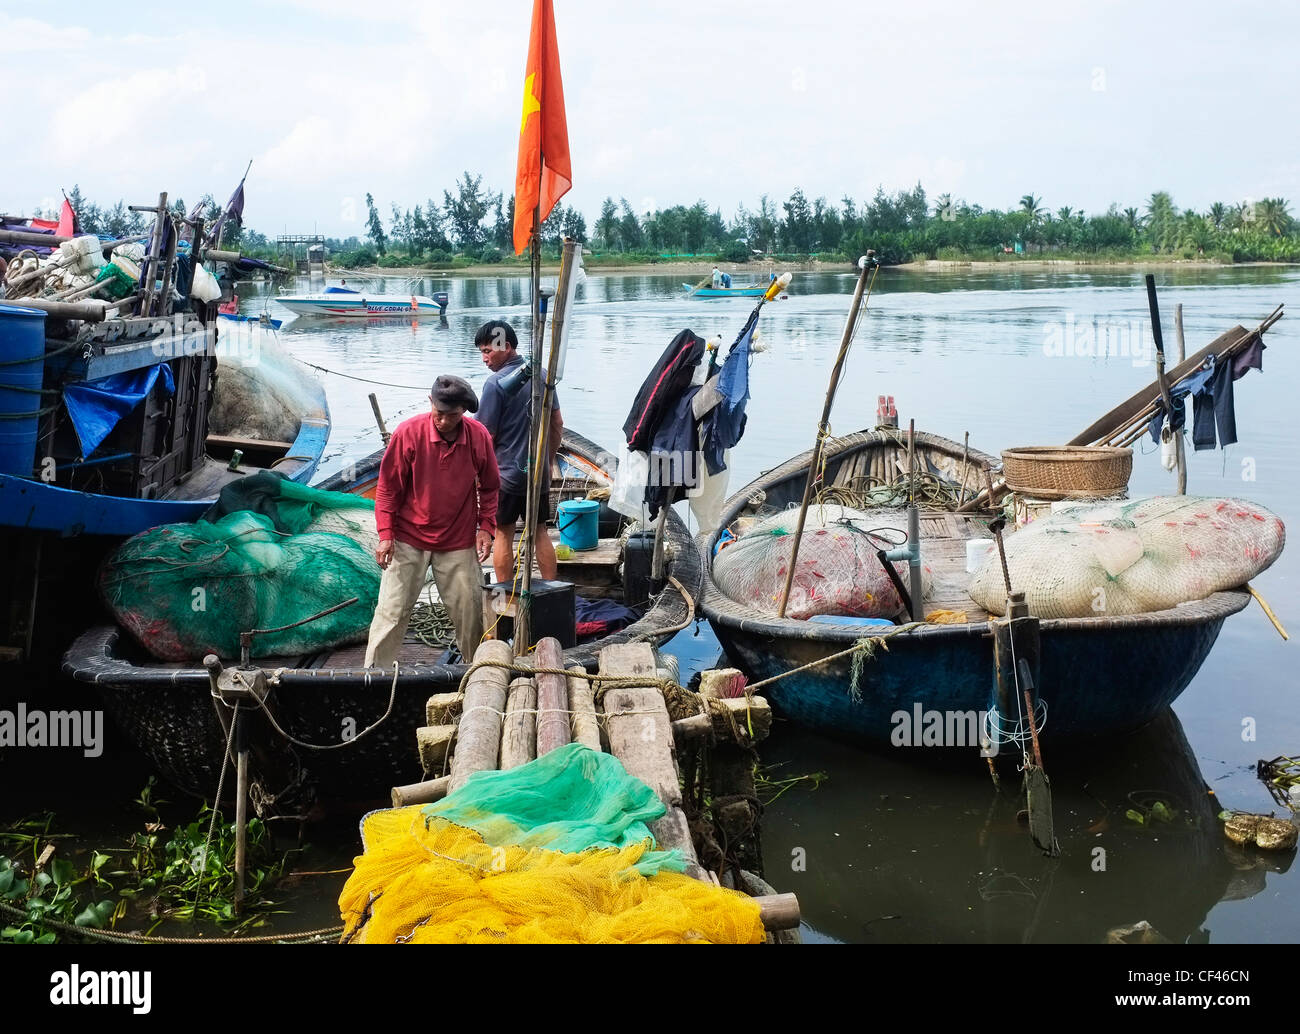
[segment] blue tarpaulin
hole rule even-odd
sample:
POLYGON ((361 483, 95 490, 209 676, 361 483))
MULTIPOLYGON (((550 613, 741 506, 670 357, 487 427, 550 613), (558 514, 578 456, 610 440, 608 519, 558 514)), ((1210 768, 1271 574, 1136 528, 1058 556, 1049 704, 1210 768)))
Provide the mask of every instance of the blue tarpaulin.
POLYGON ((95 381, 66 386, 63 392, 64 402, 81 445, 83 459, 92 455, 121 419, 128 415, 150 392, 161 375, 168 396, 175 390, 172 372, 165 362, 154 366, 114 375, 95 381))

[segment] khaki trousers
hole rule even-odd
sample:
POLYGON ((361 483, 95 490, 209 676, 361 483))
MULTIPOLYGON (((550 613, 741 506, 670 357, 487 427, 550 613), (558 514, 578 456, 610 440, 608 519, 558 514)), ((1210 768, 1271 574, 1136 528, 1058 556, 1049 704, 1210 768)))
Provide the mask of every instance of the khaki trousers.
POLYGON ((383 572, 375 614, 370 629, 364 666, 391 667, 396 659, 411 617, 411 612, 423 589, 427 570, 432 566, 434 583, 456 629, 458 649, 467 662, 472 659, 483 634, 482 570, 475 548, 445 552, 427 552, 395 540, 393 560, 383 572))

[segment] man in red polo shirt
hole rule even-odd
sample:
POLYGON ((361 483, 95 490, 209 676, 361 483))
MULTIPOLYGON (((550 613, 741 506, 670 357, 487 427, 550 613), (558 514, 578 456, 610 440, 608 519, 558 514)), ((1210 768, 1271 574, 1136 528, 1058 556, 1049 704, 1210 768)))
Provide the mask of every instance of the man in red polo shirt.
POLYGON ((405 420, 393 433, 380 466, 375 508, 379 545, 375 559, 384 570, 375 615, 370 628, 365 665, 387 667, 394 663, 430 565, 437 589, 456 629, 458 647, 464 660, 471 660, 483 634, 482 566, 492 549, 499 492, 499 475, 491 437, 482 425, 463 414, 478 410, 478 400, 467 380, 443 374, 433 384, 431 413, 405 420))

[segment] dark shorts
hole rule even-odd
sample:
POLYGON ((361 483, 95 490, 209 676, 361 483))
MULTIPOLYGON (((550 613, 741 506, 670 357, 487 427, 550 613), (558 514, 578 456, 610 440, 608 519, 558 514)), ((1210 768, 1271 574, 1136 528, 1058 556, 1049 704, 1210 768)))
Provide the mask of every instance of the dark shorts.
MULTIPOLYGON (((524 517, 526 510, 526 492, 512 493, 502 489, 499 493, 496 523, 499 528, 509 528, 514 526, 516 522, 524 517)), ((541 494, 539 520, 543 522, 550 520, 550 489, 549 482, 541 494)))

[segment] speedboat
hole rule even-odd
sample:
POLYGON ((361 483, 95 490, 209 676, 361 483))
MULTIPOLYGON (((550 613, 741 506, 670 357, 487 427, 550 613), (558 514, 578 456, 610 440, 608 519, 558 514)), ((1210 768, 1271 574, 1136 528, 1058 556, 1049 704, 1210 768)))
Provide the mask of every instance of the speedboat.
POLYGON ((380 294, 358 291, 349 288, 330 286, 320 293, 296 295, 280 295, 275 300, 298 316, 337 318, 341 317, 360 318, 386 317, 408 318, 444 317, 448 303, 447 292, 437 292, 433 296, 380 294))

